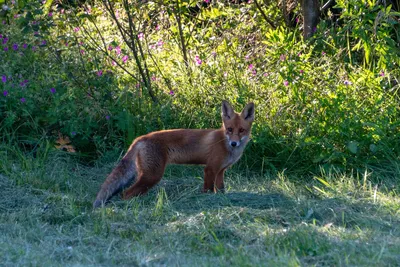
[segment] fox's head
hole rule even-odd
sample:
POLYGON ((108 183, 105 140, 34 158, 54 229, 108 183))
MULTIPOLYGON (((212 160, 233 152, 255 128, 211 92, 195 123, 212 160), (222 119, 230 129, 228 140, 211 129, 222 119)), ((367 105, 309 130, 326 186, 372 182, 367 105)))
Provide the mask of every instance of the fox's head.
POLYGON ((235 112, 231 106, 225 99, 222 103, 222 113, 223 127, 228 143, 228 145, 232 148, 245 146, 248 142, 251 131, 252 122, 254 121, 255 112, 254 103, 248 103, 245 107, 240 114, 235 112))

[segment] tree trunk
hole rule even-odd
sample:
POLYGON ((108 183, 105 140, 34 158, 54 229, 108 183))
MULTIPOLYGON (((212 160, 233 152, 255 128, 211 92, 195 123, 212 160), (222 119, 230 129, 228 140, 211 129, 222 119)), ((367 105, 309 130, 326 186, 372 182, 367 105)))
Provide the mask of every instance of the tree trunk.
POLYGON ((302 0, 302 4, 303 22, 303 35, 305 39, 307 39, 311 37, 314 33, 318 24, 319 20, 320 7, 319 0, 302 0))

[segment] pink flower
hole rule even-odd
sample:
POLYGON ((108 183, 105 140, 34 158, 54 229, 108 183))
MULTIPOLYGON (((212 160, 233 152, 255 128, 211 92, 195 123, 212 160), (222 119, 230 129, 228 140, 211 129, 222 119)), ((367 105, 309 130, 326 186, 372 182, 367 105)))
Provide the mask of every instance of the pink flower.
POLYGON ((266 71, 263 75, 265 77, 267 77, 269 75, 266 71))
POLYGON ((253 63, 252 65, 251 63, 248 67, 249 70, 252 70, 254 67, 253 63))
POLYGON ((304 74, 304 70, 300 70, 300 74, 304 74))
POLYGON ((111 62, 112 66, 116 66, 118 64, 114 61, 111 62))
POLYGON ((142 32, 138 34, 138 38, 139 40, 143 40, 144 38, 144 34, 142 32))
POLYGON ((160 30, 160 26, 158 24, 155 28, 155 30, 158 30, 156 31, 160 30))
POLYGON ((126 63, 128 59, 128 56, 126 55, 122 57, 123 64, 124 63, 126 63))
POLYGON ((288 84, 290 83, 286 80, 282 83, 286 86, 290 85, 288 84))
POLYGON ((202 63, 202 61, 199 56, 196 55, 195 58, 196 64, 200 66, 202 63))
POLYGON ((210 3, 210 0, 204 0, 205 3, 210 3))
POLYGON ((61 9, 60 12, 62 14, 64 14, 65 10, 63 9, 61 9))
POLYGON ((74 30, 74 32, 77 32, 81 29, 79 27, 75 27, 74 30))
POLYGON ((175 94, 173 90, 172 90, 168 93, 172 96, 176 95, 175 94))
POLYGON ((85 50, 81 49, 80 52, 83 56, 85 52, 85 50))
POLYGON ((280 60, 283 61, 287 60, 286 59, 286 56, 282 54, 280 56, 280 60))
POLYGON ((379 75, 379 76, 384 77, 385 76, 385 72, 383 71, 381 71, 379 75))
POLYGON ((110 44, 108 47, 109 52, 110 51, 114 50, 113 49, 113 48, 110 44))
POLYGON ((325 55, 326 55, 326 52, 325 51, 321 51, 323 52, 320 54, 325 55))
POLYGON ((101 70, 100 70, 96 72, 97 76, 99 76, 99 77, 103 75, 103 71, 101 70))
POLYGON ((156 81, 156 76, 154 74, 151 78, 152 81, 156 81))
POLYGON ((121 54, 121 50, 120 46, 116 46, 115 48, 117 55, 120 55, 121 54))
POLYGON ((159 47, 162 47, 164 43, 162 40, 159 40, 157 43, 158 48, 159 47))
POLYGON ((52 11, 51 13, 50 11, 48 14, 49 17, 52 17, 53 15, 52 11))

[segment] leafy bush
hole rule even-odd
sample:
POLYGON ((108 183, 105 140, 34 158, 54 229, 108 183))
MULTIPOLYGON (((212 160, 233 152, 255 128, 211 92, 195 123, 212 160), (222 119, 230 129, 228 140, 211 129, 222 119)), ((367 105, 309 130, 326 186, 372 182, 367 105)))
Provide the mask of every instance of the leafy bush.
POLYGON ((6 81, 2 83, 3 96, 0 101, 0 111, 4 114, 0 129, 6 141, 13 137, 34 142, 57 131, 70 135, 80 151, 100 154, 114 147, 127 146, 134 137, 154 130, 172 128, 204 128, 220 126, 219 108, 222 99, 228 99, 239 109, 248 101, 255 101, 257 112, 252 141, 244 163, 252 167, 287 168, 291 170, 307 170, 317 165, 336 166, 351 168, 398 158, 399 148, 398 62, 398 14, 378 4, 355 0, 336 2, 343 11, 338 25, 329 25, 323 20, 312 40, 302 41, 300 29, 270 28, 257 13, 258 9, 252 4, 231 5, 217 2, 201 6, 194 15, 187 15, 192 9, 186 4, 176 7, 174 3, 138 3, 126 9, 122 3, 115 4, 113 13, 101 3, 46 12, 44 7, 33 3, 9 13, 9 22, 0 26, 3 44, 0 56, 7 62, 0 67, 0 75, 5 75, 6 81), (129 16, 136 23, 133 28, 128 22, 129 16), (132 33, 120 36, 124 28, 132 33), (152 89, 155 100, 148 95, 152 89))

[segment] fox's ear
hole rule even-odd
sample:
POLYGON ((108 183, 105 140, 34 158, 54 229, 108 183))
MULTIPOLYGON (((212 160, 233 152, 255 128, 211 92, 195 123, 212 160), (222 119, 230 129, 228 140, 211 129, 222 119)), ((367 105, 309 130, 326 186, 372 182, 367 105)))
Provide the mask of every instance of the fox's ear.
POLYGON ((229 103, 227 101, 223 100, 222 103, 222 118, 225 119, 229 119, 233 118, 234 114, 234 110, 233 109, 229 103))
POLYGON ((255 108, 254 103, 250 102, 252 103, 248 103, 242 111, 240 115, 244 120, 251 122, 253 122, 255 117, 255 108))

